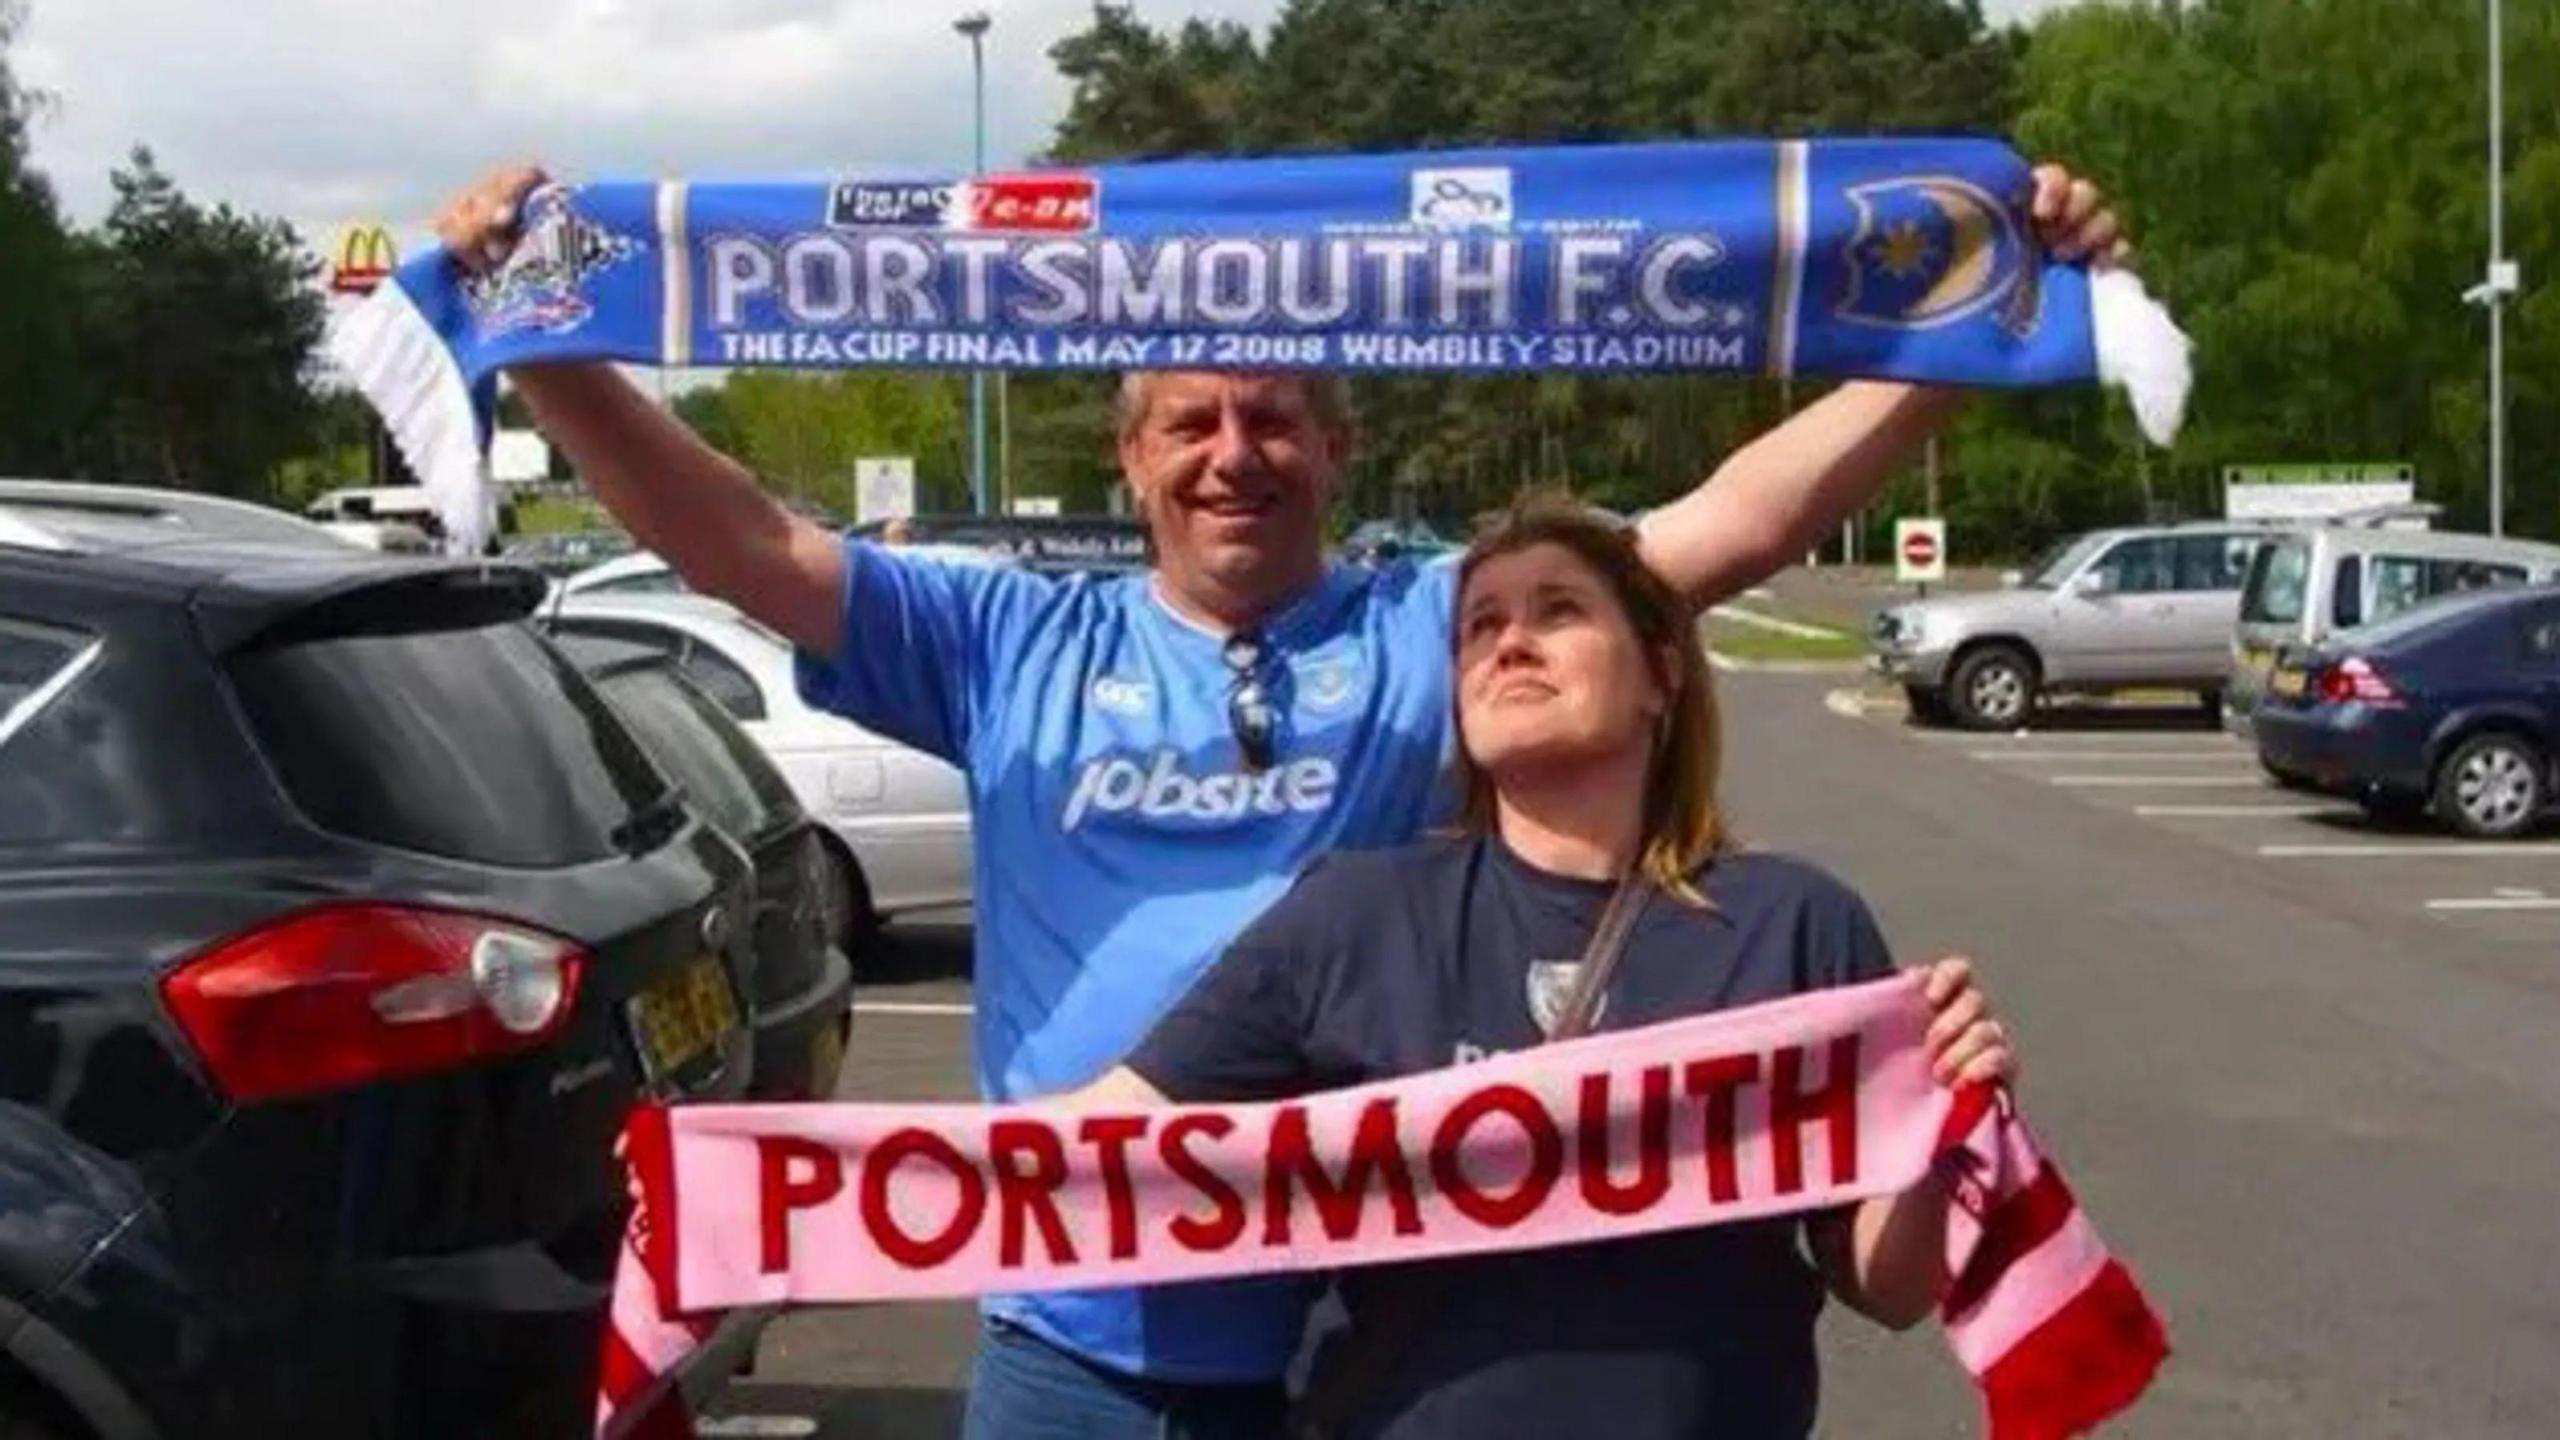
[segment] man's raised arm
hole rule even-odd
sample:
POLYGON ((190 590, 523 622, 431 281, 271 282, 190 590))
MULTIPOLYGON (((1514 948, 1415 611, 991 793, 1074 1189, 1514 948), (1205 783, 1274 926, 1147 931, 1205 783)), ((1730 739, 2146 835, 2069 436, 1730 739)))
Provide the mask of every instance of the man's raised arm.
MULTIPOLYGON (((607 509, 643 547, 664 557, 693 589, 728 601, 816 655, 836 656, 842 644, 843 553, 837 538, 780 504, 742 466, 708 446, 677 418, 653 403, 608 364, 529 366, 508 372, 545 436, 560 448, 607 509)), ((547 177, 531 166, 495 172, 461 194, 437 217, 436 230, 448 252, 475 270, 500 263, 513 243, 518 201, 547 177)))
MULTIPOLYGON (((1654 570, 1701 608, 1728 598, 1784 568, 1867 503, 1962 402, 1962 390, 1882 381, 1852 381, 1731 454, 1697 489, 1643 517, 1639 547, 1654 570)), ((2122 264, 2128 253, 2116 218, 2094 186, 2055 165, 2038 166, 2032 211, 2042 245, 2061 260, 2089 258, 2097 265, 2122 264)))

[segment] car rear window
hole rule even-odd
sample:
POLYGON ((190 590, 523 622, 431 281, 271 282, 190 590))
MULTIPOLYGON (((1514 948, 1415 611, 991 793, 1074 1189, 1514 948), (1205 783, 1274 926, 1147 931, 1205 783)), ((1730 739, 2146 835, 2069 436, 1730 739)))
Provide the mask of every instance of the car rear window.
POLYGON ((2363 622, 2362 558, 2352 554, 2340 558, 2334 567, 2332 593, 2332 615, 2334 627, 2340 629, 2353 628, 2363 622))
POLYGON ((744 839, 760 834, 795 803, 786 784, 716 704, 657 664, 608 671, 597 684, 663 769, 682 786, 708 819, 731 836, 744 839))
POLYGON ((462 629, 324 636, 236 653, 228 667, 251 726, 291 798, 317 825, 352 838, 480 863, 520 867, 554 867, 603 859, 617 852, 624 829, 665 795, 665 779, 595 691, 560 657, 518 622, 462 629))
POLYGON ((91 637, 76 631, 0 617, 0 742, 31 718, 47 688, 60 681, 91 647, 91 637))
POLYGON ((2311 554, 2308 544, 2297 539, 2262 546, 2251 566, 2242 597, 2241 618, 2244 622, 2290 624, 2300 620, 2304 612, 2311 554))
POLYGON ((2373 618, 2379 621, 2436 596, 2520 585, 2528 579, 2524 566, 2483 561, 2397 555, 2373 556, 2373 618))

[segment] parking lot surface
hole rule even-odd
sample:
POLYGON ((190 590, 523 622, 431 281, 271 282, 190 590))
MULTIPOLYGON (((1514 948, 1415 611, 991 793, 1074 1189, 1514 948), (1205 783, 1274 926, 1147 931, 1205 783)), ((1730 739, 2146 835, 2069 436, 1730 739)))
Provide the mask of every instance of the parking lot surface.
MULTIPOLYGON (((1730 809, 1748 840, 1823 861, 1865 893, 1906 962, 1956 950, 1976 957, 2019 1037, 2025 1106, 2109 1241, 2130 1261, 2168 1321, 2176 1354, 2148 1401, 2110 1435, 2442 1437, 2547 1435, 2560 1407, 2560 1227, 2549 1218, 2560 1186, 2560 902, 2560 835, 2489 848, 2426 830, 2370 824, 2353 807, 2273 788, 2247 748, 2204 727, 2191 708, 2073 714, 2023 734, 1984 736, 1917 729, 1849 676, 1725 675, 1730 809)), ((953 1434, 974 1326, 967 1307, 942 1304, 806 1312, 775 1328, 758 1374, 730 1394, 711 1434, 918 1438, 953 1434)), ((894 927, 888 952, 865 976, 844 1098, 919 1099, 969 1095, 966 916, 894 927)), ((1835 1313, 1825 1327, 1825 1436, 1967 1436, 1978 1423, 1968 1386, 1929 1328, 1892 1336, 1835 1313)))

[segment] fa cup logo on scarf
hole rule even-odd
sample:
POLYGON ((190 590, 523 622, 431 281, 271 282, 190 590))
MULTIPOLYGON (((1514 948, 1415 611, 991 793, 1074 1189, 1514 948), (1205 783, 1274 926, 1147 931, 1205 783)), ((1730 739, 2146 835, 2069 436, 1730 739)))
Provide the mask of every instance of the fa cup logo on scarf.
POLYGON ((2034 331, 2041 312, 2037 246, 2007 206, 1977 186, 1950 176, 1918 176, 1850 187, 1845 194, 1857 213, 1857 229, 1845 248, 1845 294, 1834 313, 1848 322, 1898 329, 1935 329, 1987 311, 2001 328, 2022 339, 2034 331))
POLYGON ((638 241, 609 231, 575 211, 568 188, 554 183, 534 191, 524 202, 521 238, 502 266, 490 274, 472 277, 464 282, 464 295, 485 340, 531 330, 558 336, 576 331, 593 315, 593 303, 581 292, 586 280, 636 254, 638 241))

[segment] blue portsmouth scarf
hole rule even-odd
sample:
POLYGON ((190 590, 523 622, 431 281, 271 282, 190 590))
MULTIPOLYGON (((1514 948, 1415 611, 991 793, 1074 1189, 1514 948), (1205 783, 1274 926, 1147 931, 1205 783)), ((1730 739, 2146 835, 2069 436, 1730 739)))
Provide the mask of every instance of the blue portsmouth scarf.
POLYGON ((417 256, 332 331, 331 352, 380 411, 458 543, 476 548, 495 516, 483 462, 498 371, 515 364, 598 359, 650 366, 1668 372, 1858 376, 1989 387, 2121 382, 2155 443, 2174 434, 2188 385, 2187 342, 2130 274, 2052 261, 2034 236, 2029 167, 1991 140, 1845 139, 1615 145, 1129 164, 946 180, 877 178, 787 183, 657 181, 545 186, 521 205, 519 244, 495 272, 472 276, 440 249, 417 256))

